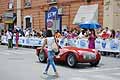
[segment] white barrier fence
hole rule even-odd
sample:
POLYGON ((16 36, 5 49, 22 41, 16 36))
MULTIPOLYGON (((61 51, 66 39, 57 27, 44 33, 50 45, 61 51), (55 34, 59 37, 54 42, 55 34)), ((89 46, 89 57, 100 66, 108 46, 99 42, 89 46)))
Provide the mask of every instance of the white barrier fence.
MULTIPOLYGON (((120 40, 116 39, 108 39, 104 40, 99 38, 97 38, 95 42, 95 47, 97 50, 111 52, 120 52, 120 40)), ((59 43, 62 47, 66 45, 66 44, 69 45, 75 46, 81 48, 88 48, 88 40, 83 38, 84 39, 68 39, 70 40, 66 39, 60 39, 59 43)), ((28 37, 30 38, 24 37, 20 37, 19 40, 19 44, 25 46, 42 46, 43 42, 43 39, 42 39, 35 37, 28 37)), ((8 43, 7 38, 6 36, 2 36, 1 38, 1 42, 4 43, 8 44, 6 43, 8 43)), ((13 44, 15 44, 15 37, 13 37, 13 44)))
MULTIPOLYGON (((43 42, 43 39, 40 39, 36 37, 29 37, 31 38, 27 37, 19 37, 19 42, 18 40, 19 45, 28 46, 42 46, 43 42)), ((1 39, 1 43, 3 43, 7 44, 8 42, 8 41, 6 36, 2 36, 1 39)), ((14 36, 13 39, 13 44, 16 44, 16 41, 14 36)))

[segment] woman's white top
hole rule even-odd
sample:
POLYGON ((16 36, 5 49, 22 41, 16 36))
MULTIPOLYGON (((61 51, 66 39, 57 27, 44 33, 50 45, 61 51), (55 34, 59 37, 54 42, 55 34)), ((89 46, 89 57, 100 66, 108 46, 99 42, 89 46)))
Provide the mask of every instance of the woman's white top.
POLYGON ((47 37, 47 41, 48 51, 51 51, 52 50, 52 46, 55 41, 54 37, 47 37))

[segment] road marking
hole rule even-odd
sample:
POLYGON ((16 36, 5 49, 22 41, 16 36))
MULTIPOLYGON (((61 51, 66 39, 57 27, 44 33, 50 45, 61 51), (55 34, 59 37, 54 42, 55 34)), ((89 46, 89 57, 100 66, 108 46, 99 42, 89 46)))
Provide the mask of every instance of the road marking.
POLYGON ((93 78, 103 80, 117 80, 119 79, 113 76, 103 74, 101 75, 95 75, 91 77, 93 78))
POLYGON ((106 74, 92 74, 94 75, 90 74, 92 75, 89 75, 85 76, 87 75, 75 76, 67 80, 97 80, 95 79, 104 80, 118 80, 120 79, 114 76, 112 76, 108 74, 104 75, 106 74))
POLYGON ((10 50, 6 49, 4 50, 0 50, 1 51, 0 54, 6 55, 17 54, 31 54, 36 52, 32 50, 17 49, 12 49, 10 50))
POLYGON ((78 77, 74 77, 69 79, 70 80, 89 80, 84 78, 78 77))
POLYGON ((99 72, 103 71, 116 70, 120 70, 120 68, 118 67, 114 68, 109 68, 103 69, 97 68, 93 70, 79 70, 79 72, 99 72))
POLYGON ((120 73, 111 73, 114 75, 120 76, 120 73))
POLYGON ((2 52, 1 54, 0 52, 0 55, 10 55, 10 53, 6 53, 2 52))

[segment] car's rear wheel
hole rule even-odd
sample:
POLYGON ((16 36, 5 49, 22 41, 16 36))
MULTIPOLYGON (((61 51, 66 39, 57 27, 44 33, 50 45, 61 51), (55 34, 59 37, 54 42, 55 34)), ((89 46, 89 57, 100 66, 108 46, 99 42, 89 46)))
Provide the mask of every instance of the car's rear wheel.
POLYGON ((75 67, 77 63, 76 58, 76 57, 73 53, 69 53, 71 54, 68 54, 66 61, 68 66, 71 67, 75 67))
POLYGON ((95 61, 97 62, 90 62, 90 65, 93 66, 97 66, 99 63, 99 61, 95 61))
POLYGON ((44 62, 46 62, 45 51, 44 50, 40 53, 39 53, 38 57, 39 61, 43 63, 44 62))

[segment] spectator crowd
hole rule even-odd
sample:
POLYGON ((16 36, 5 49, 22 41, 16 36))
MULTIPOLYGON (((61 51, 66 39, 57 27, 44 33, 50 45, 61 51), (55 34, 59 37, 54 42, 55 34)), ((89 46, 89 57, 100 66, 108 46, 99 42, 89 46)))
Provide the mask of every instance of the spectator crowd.
MULTIPOLYGON (((116 39, 114 38, 120 39, 120 31, 118 28, 116 31, 112 29, 111 31, 108 27, 104 27, 106 28, 92 29, 82 29, 78 28, 80 29, 75 28, 71 30, 67 29, 65 29, 61 32, 58 30, 56 30, 55 34, 55 38, 66 38, 70 40, 71 39, 76 39, 87 38, 90 42, 90 44, 95 45, 91 43, 95 43, 90 41, 94 41, 96 38, 109 39, 116 39)), ((11 39, 12 37, 17 35, 17 37, 15 38, 19 39, 19 37, 35 37, 42 38, 46 37, 46 29, 44 28, 38 32, 39 31, 28 29, 30 28, 27 28, 23 30, 19 28, 15 28, 14 30, 9 30, 8 28, 8 31, 6 31, 2 30, 0 34, 2 35, 0 36, 5 35, 9 36, 8 33, 9 32, 13 33, 12 34, 11 39)))

